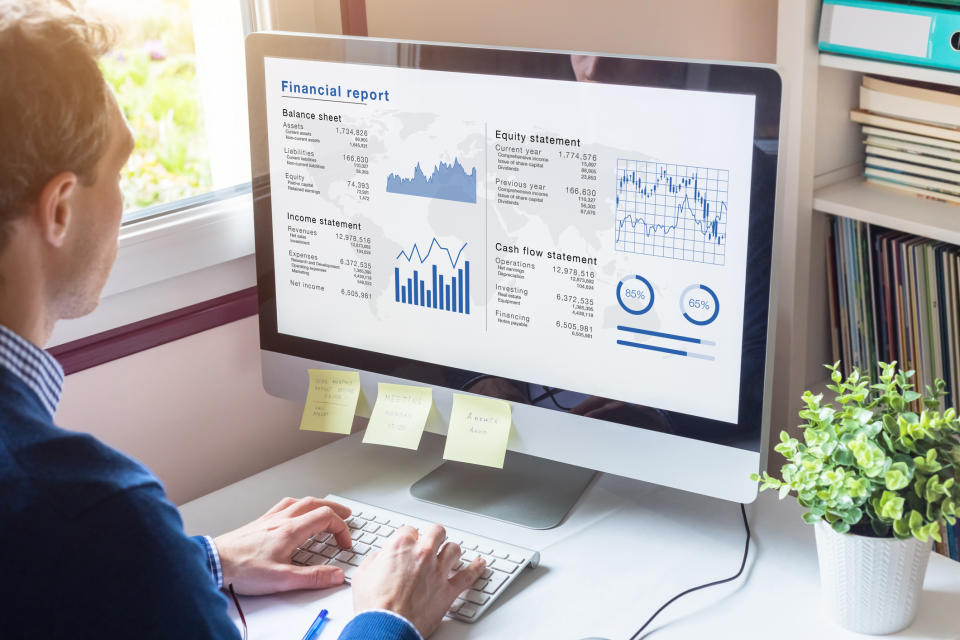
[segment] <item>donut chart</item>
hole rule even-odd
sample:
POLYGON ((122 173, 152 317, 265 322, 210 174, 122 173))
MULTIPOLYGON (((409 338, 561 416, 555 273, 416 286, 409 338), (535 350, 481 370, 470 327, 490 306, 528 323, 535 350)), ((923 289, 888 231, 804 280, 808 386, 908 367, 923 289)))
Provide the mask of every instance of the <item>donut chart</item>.
POLYGON ((691 323, 698 326, 708 325, 715 321, 719 313, 719 299, 715 292, 706 285, 698 283, 688 286, 680 296, 680 309, 684 318, 691 323))
POLYGON ((624 311, 632 315, 643 315, 651 309, 655 298, 653 287, 647 279, 639 275, 629 275, 619 281, 616 292, 618 303, 624 311))

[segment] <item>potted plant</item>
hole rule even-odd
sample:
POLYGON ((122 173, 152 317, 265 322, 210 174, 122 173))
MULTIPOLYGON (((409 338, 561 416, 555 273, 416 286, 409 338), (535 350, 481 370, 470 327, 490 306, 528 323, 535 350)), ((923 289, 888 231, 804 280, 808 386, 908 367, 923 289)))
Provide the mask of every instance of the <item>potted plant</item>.
POLYGON ((960 450, 956 436, 960 429, 955 409, 938 410, 941 398, 946 395, 944 382, 938 379, 925 396, 914 390, 910 380, 915 372, 898 370, 895 363, 880 363, 879 383, 874 384, 856 369, 844 380, 837 363, 829 366, 836 404, 822 404, 823 394, 803 393, 805 408, 798 414, 803 420, 803 443, 783 432, 775 449, 787 459, 779 479, 767 474, 750 476, 765 489, 778 489, 781 500, 793 491, 804 508, 803 521, 815 525, 823 602, 828 614, 845 628, 862 633, 883 634, 906 628, 914 619, 933 539, 940 542, 940 523, 955 524, 960 506, 960 450), (919 400, 923 410, 918 414, 913 409, 919 400))

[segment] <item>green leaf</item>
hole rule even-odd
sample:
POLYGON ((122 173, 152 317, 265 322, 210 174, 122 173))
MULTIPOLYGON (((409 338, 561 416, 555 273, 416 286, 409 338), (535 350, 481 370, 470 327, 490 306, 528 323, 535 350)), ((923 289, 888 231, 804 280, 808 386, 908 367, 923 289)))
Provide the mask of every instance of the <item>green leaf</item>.
POLYGON ((782 500, 787 497, 791 489, 790 485, 783 484, 779 489, 779 499, 782 500))
POLYGON ((904 498, 893 492, 889 491, 884 491, 877 504, 877 511, 880 517, 886 520, 900 520, 903 516, 903 509, 905 502, 904 498))
POLYGON ((837 520, 831 525, 835 532, 843 534, 849 532, 850 528, 850 524, 849 524, 843 520, 837 520))
POLYGON ((884 474, 885 487, 890 491, 897 491, 907 486, 912 479, 912 475, 908 466, 902 462, 894 462, 884 474))
POLYGON ((802 514, 802 519, 809 524, 814 524, 822 518, 809 512, 802 514))

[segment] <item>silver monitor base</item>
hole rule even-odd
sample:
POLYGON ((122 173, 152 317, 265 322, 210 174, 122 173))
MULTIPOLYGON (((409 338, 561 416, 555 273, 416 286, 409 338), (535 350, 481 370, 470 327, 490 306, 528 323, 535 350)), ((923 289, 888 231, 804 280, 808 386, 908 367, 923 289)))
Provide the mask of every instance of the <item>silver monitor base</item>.
POLYGON ((590 483, 596 473, 592 470, 519 453, 507 451, 503 470, 463 463, 447 461, 412 485, 410 489, 411 495, 420 500, 469 512, 534 529, 550 529, 560 524, 590 483))

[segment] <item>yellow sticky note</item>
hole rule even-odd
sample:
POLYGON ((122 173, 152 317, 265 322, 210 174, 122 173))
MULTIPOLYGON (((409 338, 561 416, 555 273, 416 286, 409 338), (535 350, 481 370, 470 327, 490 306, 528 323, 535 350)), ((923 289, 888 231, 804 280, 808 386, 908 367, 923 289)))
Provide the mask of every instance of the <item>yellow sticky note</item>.
POLYGON ((445 459, 489 466, 499 468, 503 467, 512 421, 510 403, 503 400, 460 394, 453 394, 453 404, 443 457, 445 459))
POLYGON ((301 422, 300 429, 305 430, 344 434, 350 433, 361 390, 358 371, 324 370, 310 369, 309 374, 309 384, 307 397, 301 422))
POLYGON ((419 387, 386 383, 379 383, 377 398, 363 439, 364 443, 378 444, 417 450, 432 403, 432 389, 425 387, 419 387))

